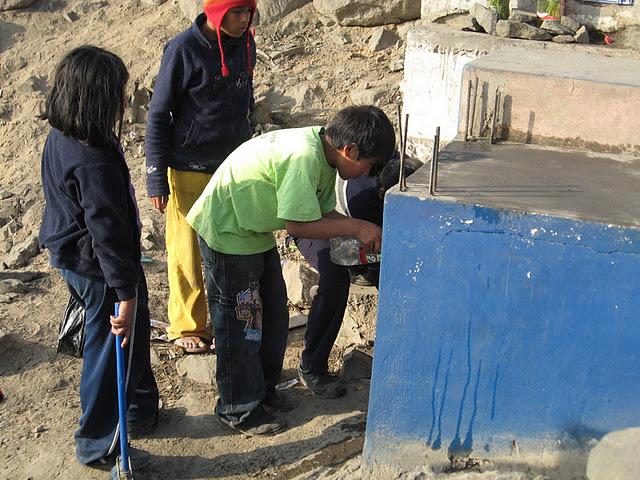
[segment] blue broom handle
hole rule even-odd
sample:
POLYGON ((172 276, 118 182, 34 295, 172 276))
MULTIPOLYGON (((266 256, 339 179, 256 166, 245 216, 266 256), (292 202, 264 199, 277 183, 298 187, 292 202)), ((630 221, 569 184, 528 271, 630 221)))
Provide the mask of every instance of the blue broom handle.
MULTIPOLYGON (((116 346, 117 386, 119 418, 121 471, 124 473, 129 473, 128 436, 126 416, 127 412, 126 393, 125 365, 124 350, 121 344, 124 336, 118 335, 115 342, 116 346)), ((115 317, 119 316, 119 303, 115 303, 115 317)))

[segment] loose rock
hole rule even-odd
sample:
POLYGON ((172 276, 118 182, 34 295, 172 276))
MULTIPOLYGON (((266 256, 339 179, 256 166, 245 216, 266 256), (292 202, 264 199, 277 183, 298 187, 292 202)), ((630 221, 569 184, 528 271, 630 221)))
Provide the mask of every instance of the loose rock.
POLYGON ((176 362, 176 370, 180 376, 184 376, 193 381, 210 385, 215 385, 215 376, 217 360, 217 356, 210 354, 203 354, 199 355, 186 355, 180 358, 176 362))
POLYGON ((269 102, 264 98, 255 102, 254 108, 250 115, 252 124, 272 124, 273 120, 271 116, 269 102))
POLYGON ((319 280, 319 274, 309 268, 306 264, 297 262, 290 260, 284 260, 282 267, 283 275, 287 289, 287 295, 290 302, 295 305, 302 307, 310 305, 310 291, 311 287, 318 284, 319 280))
POLYGON ((78 14, 74 11, 70 10, 65 12, 62 15, 65 20, 70 23, 72 23, 76 21, 80 18, 78 14))
POLYGON ((553 42, 562 44, 573 43, 577 40, 571 35, 558 35, 552 38, 553 42))
POLYGON ((523 10, 513 9, 508 19, 511 20, 517 21, 534 25, 534 26, 538 24, 539 18, 536 13, 531 12, 523 10))
POLYGON ((311 2, 313 0, 260 0, 258 3, 258 9, 260 13, 260 24, 267 24, 280 19, 311 2))
POLYGON ((496 26, 498 20, 498 16, 496 11, 488 8, 480 4, 476 3, 477 4, 472 5, 469 11, 472 17, 474 17, 486 33, 491 34, 495 34, 496 26))
POLYGON ((29 94, 36 92, 42 91, 43 87, 42 85, 43 81, 36 76, 30 75, 19 87, 19 89, 22 93, 29 94))
POLYGON ((379 105, 380 102, 384 97, 387 92, 387 88, 380 86, 376 87, 368 86, 364 86, 366 87, 353 89, 350 96, 352 102, 357 105, 379 105))
POLYGON ((43 216, 44 206, 41 202, 36 202, 26 211, 22 217, 21 222, 22 226, 26 229, 31 232, 37 232, 40 226, 43 216))
POLYGON ((13 10, 26 8, 32 5, 37 0, 0 0, 0 11, 13 10))
POLYGON ((192 22, 202 11, 202 0, 178 0, 179 6, 185 18, 192 22))
POLYGON ((330 38, 335 44, 340 45, 346 45, 352 43, 352 40, 349 35, 339 29, 337 30, 333 30, 330 34, 330 38))
POLYGON ((16 219, 20 211, 20 207, 18 199, 9 197, 4 200, 0 200, 0 227, 8 223, 12 220, 16 219))
POLYGON ((327 17, 344 26, 376 26, 419 19, 421 15, 421 0, 361 0, 357 2, 350 0, 313 0, 314 7, 322 16, 327 17))
POLYGON ((587 467, 587 476, 589 480, 637 480, 640 469, 640 436, 640 428, 631 428, 607 433, 590 452, 587 467))
POLYGON ((28 263, 28 261, 39 253, 39 249, 38 238, 35 236, 30 236, 32 237, 17 245, 14 245, 10 252, 4 257, 3 262, 7 268, 12 269, 23 267, 28 263))
POLYGON ((88 14, 96 12, 105 7, 108 6, 108 2, 105 0, 83 0, 75 3, 71 8, 74 11, 80 14, 88 14))
POLYGON ((36 279, 44 277, 46 274, 42 272, 34 271, 4 271, 0 273, 0 280, 6 280, 11 279, 26 283, 30 282, 36 279))
POLYGON ((557 20, 544 20, 541 25, 540 28, 547 31, 553 35, 573 35, 577 32, 563 25, 557 20))
POLYGON ((343 360, 343 365, 341 374, 343 379, 347 381, 366 379, 372 378, 371 377, 373 357, 357 349, 353 349, 344 354, 343 360))
POLYGON ((590 38, 589 33, 586 27, 584 26, 583 26, 579 28, 574 37, 576 43, 585 44, 589 44, 590 42, 590 38))
POLYGON ((561 17, 561 21, 560 23, 564 26, 575 32, 581 27, 580 23, 572 17, 570 16, 563 16, 561 17))
POLYGON ((24 294, 28 292, 28 287, 22 282, 18 280, 14 279, 5 279, 0 281, 0 294, 8 294, 12 293, 17 294, 24 294))
POLYGON ((539 41, 551 40, 552 36, 546 31, 532 26, 528 24, 511 20, 498 20, 496 27, 496 35, 507 38, 519 38, 531 40, 541 40, 539 41))
POLYGON ((397 44, 401 40, 396 33, 383 27, 378 27, 380 28, 375 29, 372 35, 368 45, 370 51, 375 52, 381 51, 391 47, 397 44))

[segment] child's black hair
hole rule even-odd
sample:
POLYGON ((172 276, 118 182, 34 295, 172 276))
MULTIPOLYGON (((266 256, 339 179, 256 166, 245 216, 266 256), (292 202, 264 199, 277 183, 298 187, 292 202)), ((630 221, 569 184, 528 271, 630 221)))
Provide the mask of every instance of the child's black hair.
POLYGON ((350 143, 358 146, 359 158, 368 159, 375 158, 380 159, 383 164, 393 155, 395 148, 395 131, 387 115, 380 109, 374 106, 353 106, 345 108, 339 111, 327 127, 325 132, 331 143, 336 148, 342 148, 350 143))
POLYGON ((96 46, 86 45, 72 50, 60 61, 56 69, 53 85, 46 101, 45 112, 39 117, 48 120, 51 126, 58 129, 68 136, 98 148, 113 144, 116 123, 121 123, 124 107, 125 87, 129 77, 126 66, 117 55, 96 46))

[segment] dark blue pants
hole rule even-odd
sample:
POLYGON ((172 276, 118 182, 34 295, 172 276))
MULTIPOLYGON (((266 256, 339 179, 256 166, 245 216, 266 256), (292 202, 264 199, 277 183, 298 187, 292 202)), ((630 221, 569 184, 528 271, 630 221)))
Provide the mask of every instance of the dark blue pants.
MULTIPOLYGON (((115 292, 102 281, 91 279, 63 269, 61 273, 71 292, 84 307, 86 311, 85 336, 82 371, 80 383, 81 416, 79 421, 80 427, 74 434, 77 458, 81 463, 86 464, 118 451, 118 408, 116 376, 115 337, 111 332, 110 317, 114 312, 114 305, 118 300, 115 292)), ((138 288, 136 316, 129 343, 125 350, 127 377, 128 422, 142 421, 156 416, 158 407, 158 389, 151 369, 149 340, 150 326, 147 289, 144 275, 141 271, 138 288)))
POLYGON ((286 288, 282 274, 280 259, 276 249, 253 255, 231 255, 211 250, 201 238, 200 245, 205 267, 205 277, 210 315, 215 331, 215 345, 217 356, 216 378, 219 396, 215 412, 233 424, 241 423, 264 399, 268 392, 273 391, 280 378, 288 335, 288 312, 286 288))
POLYGON ((305 258, 320 274, 320 279, 317 294, 312 303, 307 322, 305 337, 305 346, 301 356, 301 368, 314 373, 322 373, 328 371, 328 361, 330 353, 339 332, 347 305, 350 283, 349 271, 347 267, 334 264, 329 257, 330 245, 328 240, 297 239, 296 244, 305 258))

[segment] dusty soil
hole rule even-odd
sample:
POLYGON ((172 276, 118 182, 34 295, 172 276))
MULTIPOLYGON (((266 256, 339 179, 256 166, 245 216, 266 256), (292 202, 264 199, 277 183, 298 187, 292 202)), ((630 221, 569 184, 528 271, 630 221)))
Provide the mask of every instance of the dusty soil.
MULTIPOLYGON (((174 2, 155 7, 133 0, 77 2, 78 20, 69 23, 62 15, 68 8, 67 2, 41 0, 29 9, 0 13, 0 191, 11 192, 21 205, 13 240, 15 244, 37 231, 39 216, 35 220, 21 217, 30 207, 42 212, 42 198, 39 183, 40 155, 49 126, 37 119, 56 64, 63 52, 83 43, 95 43, 121 55, 131 72, 131 84, 150 87, 166 41, 189 25, 174 2)), ((361 452, 368 393, 368 381, 352 382, 346 397, 332 402, 315 398, 298 385, 284 392, 297 406, 287 417, 289 430, 272 438, 256 439, 234 434, 218 423, 212 414, 216 389, 177 376, 173 352, 161 343, 154 343, 154 370, 160 387, 163 406, 158 430, 151 438, 134 443, 154 455, 150 467, 137 478, 226 478, 301 478, 321 466, 338 464, 361 452)), ((42 252, 22 270, 42 272, 44 276, 27 284, 27 293, 0 296, 0 388, 6 397, 0 404, 0 479, 82 479, 105 478, 105 474, 81 467, 75 460, 72 435, 80 412, 78 391, 81 361, 55 353, 57 326, 68 295, 64 285, 42 252)), ((261 53, 256 72, 256 97, 289 95, 287 89, 313 82, 301 95, 309 107, 287 110, 286 105, 275 112, 271 122, 286 126, 321 123, 350 100, 353 89, 375 87, 382 90, 376 101, 393 116, 401 73, 389 70, 389 62, 403 57, 399 49, 372 54, 366 47, 367 29, 355 28, 345 29, 352 41, 344 46, 325 40, 334 28, 303 22, 290 33, 282 33, 280 25, 259 28, 257 42, 261 53), (282 54, 282 45, 302 45, 302 52, 282 54)), ((124 143, 143 219, 150 219, 156 232, 157 248, 144 252, 155 260, 146 266, 152 317, 166 322, 166 267, 162 245, 163 218, 151 208, 145 194, 143 158, 144 124, 125 124, 124 143)), ((302 330, 292 331, 282 381, 293 378, 302 343, 302 330)), ((338 368, 342 351, 336 352, 331 364, 338 368)))

